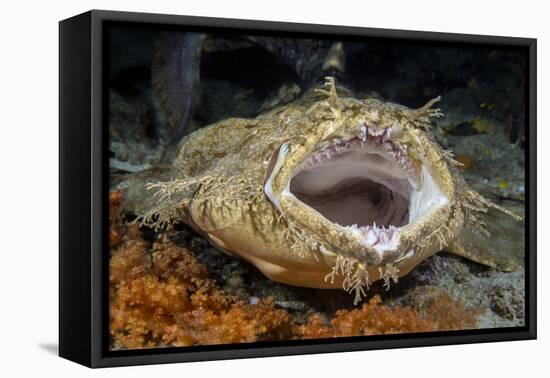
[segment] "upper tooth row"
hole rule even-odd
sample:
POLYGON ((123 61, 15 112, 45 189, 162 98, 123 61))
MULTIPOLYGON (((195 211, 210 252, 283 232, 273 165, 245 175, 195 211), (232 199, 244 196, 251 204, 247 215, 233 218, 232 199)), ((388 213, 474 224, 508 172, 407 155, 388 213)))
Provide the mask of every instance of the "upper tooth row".
MULTIPOLYGON (((306 160, 302 166, 303 168, 307 168, 313 164, 318 163, 324 158, 328 159, 333 155, 349 149, 354 143, 353 141, 346 141, 338 140, 336 143, 329 146, 322 150, 317 152, 312 156, 306 160)), ((403 155, 406 155, 406 151, 397 148, 392 144, 385 141, 381 143, 379 148, 383 148, 386 152, 390 153, 393 157, 397 161, 406 168, 406 161, 403 155)), ((361 146, 366 142, 361 139, 361 146)))
POLYGON ((380 226, 376 225, 376 222, 374 222, 373 225, 359 226, 355 224, 348 226, 344 226, 344 228, 354 231, 358 230, 363 232, 367 232, 368 231, 373 230, 377 232, 384 231, 388 231, 392 232, 398 229, 397 228, 396 226, 390 225, 386 228, 385 226, 381 225, 380 226))
POLYGON ((360 129, 359 137, 364 141, 365 141, 368 135, 375 136, 383 136, 383 141, 387 140, 390 136, 391 130, 390 128, 382 128, 375 126, 370 126, 370 127, 365 124, 363 124, 360 129))

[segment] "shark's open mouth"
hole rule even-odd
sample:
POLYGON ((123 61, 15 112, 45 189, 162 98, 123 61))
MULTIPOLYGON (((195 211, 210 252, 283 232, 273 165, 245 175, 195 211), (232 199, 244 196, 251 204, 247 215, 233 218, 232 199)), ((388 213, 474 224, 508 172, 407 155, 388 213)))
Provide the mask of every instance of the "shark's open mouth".
POLYGON ((417 214, 418 193, 417 188, 419 169, 408 156, 405 148, 390 140, 391 129, 368 129, 365 125, 361 130, 361 135, 352 139, 330 143, 307 158, 296 170, 290 182, 289 191, 302 203, 314 209, 331 222, 361 236, 364 244, 381 248, 390 248, 397 229, 409 223, 417 214))
MULTIPOLYGON (((362 125, 358 136, 345 140, 333 140, 311 154, 295 169, 282 195, 298 200, 301 204, 310 208, 335 225, 359 238, 364 245, 376 248, 379 252, 396 247, 399 230, 448 201, 426 166, 411 158, 405 146, 391 139, 392 128, 369 127, 362 125)), ((287 144, 283 145, 271 161, 265 188, 266 195, 280 209, 279 198, 274 194, 271 185, 272 177, 279 169, 289 150, 287 144)))

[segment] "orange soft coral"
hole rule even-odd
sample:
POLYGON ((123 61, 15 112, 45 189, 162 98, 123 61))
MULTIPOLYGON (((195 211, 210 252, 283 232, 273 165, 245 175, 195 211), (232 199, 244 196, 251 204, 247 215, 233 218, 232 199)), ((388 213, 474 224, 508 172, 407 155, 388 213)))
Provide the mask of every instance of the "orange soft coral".
POLYGON ((133 235, 127 239, 112 254, 110 265, 110 330, 112 347, 116 349, 168 346, 185 346, 199 344, 212 344, 250 342, 269 339, 291 339, 291 319, 287 312, 275 308, 272 300, 268 298, 255 305, 248 304, 226 295, 207 277, 204 269, 189 251, 165 240, 152 245, 149 252, 149 244, 136 234, 138 231, 136 226, 128 226, 128 233, 133 235))
POLYGON ((337 311, 336 315, 330 322, 326 322, 320 315, 316 314, 310 317, 308 323, 299 327, 298 332, 302 338, 320 338, 365 335, 370 335, 438 331, 472 328, 476 323, 475 319, 479 311, 466 309, 462 303, 452 301, 448 295, 443 294, 434 299, 424 317, 418 311, 410 307, 391 307, 383 305, 379 296, 375 296, 366 304, 359 309, 337 311))

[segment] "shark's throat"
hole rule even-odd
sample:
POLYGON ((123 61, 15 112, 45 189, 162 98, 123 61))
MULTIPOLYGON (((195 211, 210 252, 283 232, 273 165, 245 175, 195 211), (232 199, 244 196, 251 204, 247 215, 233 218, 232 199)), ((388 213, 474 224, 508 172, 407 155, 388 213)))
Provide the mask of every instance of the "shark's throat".
POLYGON ((290 190, 300 201, 316 210, 331 222, 344 226, 356 225, 362 227, 376 224, 380 226, 402 226, 408 222, 409 212, 410 185, 403 171, 394 161, 375 149, 369 147, 353 149, 325 158, 321 158, 319 162, 300 171, 291 181, 290 190))

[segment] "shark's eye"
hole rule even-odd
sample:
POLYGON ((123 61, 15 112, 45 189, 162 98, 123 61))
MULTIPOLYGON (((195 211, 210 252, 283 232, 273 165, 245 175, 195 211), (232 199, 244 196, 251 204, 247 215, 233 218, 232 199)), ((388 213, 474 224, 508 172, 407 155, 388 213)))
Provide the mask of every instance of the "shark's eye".
POLYGON ((391 152, 370 143, 348 142, 347 146, 320 152, 311 157, 304 167, 290 181, 290 190, 300 201, 316 210, 331 222, 344 226, 355 225, 359 227, 372 226, 398 227, 406 224, 409 219, 409 207, 411 186, 406 172, 391 152))

